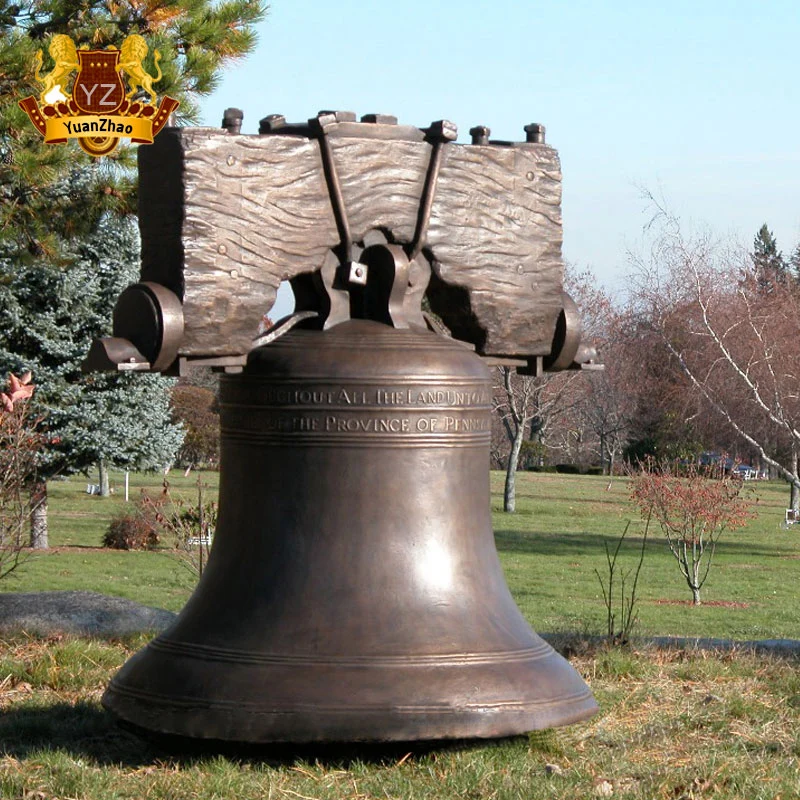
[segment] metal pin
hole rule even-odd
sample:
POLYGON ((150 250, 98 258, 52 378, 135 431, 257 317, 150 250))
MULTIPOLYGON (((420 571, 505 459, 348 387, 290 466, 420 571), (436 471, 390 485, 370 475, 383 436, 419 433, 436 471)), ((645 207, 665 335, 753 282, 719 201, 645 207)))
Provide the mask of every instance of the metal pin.
POLYGON ((544 125, 539 123, 532 123, 524 126, 524 131, 526 134, 526 143, 545 143, 545 132, 546 130, 544 125))
POLYGON ((236 108, 227 108, 224 112, 222 123, 222 128, 233 134, 240 134, 243 118, 243 110, 236 108))
POLYGON ((489 144, 489 137, 491 133, 491 129, 486 126, 480 125, 474 127, 469 130, 473 145, 485 145, 489 144))

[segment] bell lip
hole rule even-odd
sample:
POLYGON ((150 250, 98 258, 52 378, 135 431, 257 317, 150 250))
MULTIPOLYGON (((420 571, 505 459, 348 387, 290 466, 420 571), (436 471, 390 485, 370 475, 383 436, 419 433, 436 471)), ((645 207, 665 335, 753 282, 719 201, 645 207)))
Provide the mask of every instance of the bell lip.
POLYGON ((584 721, 599 711, 590 689, 572 665, 531 631, 545 650, 541 655, 508 664, 458 664, 455 660, 437 669, 410 661, 393 668, 385 663, 380 669, 379 688, 364 683, 364 666, 346 662, 338 669, 329 661, 292 666, 243 663, 238 673, 233 663, 227 663, 228 686, 215 683, 204 686, 200 673, 208 669, 205 650, 179 656, 147 647, 131 658, 111 682, 103 696, 101 705, 119 720, 157 735, 253 744, 294 743, 429 741, 500 738, 584 721), (409 678, 421 670, 427 675, 426 689, 420 693, 408 694, 409 678), (298 676, 303 687, 327 687, 323 692, 299 687, 298 676), (261 694, 252 692, 255 686, 263 687, 261 694), (474 691, 463 692, 463 686, 475 687, 474 691))
MULTIPOLYGON (((259 758, 273 762, 281 762, 284 758, 294 763, 298 757, 322 762, 331 757, 340 762, 343 755, 350 755, 355 758, 374 757, 388 757, 397 752, 399 757, 409 753, 423 755, 431 752, 480 746, 486 743, 519 738, 540 730, 547 730, 548 726, 500 735, 485 735, 473 734, 458 737, 412 738, 353 738, 337 740, 324 739, 300 740, 274 740, 257 742, 229 739, 191 737, 183 735, 149 729, 124 719, 109 711, 115 722, 121 729, 152 743, 169 753, 176 754, 191 754, 226 755, 233 757, 259 758)), ((569 724, 584 722, 600 710, 596 707, 569 724)))
POLYGON ((145 709, 120 695, 112 684, 101 698, 101 705, 118 723, 144 737, 165 737, 189 744, 195 742, 248 746, 275 745, 305 745, 370 744, 412 742, 421 746, 425 743, 500 739, 585 722, 601 710, 588 688, 568 706, 559 709, 543 708, 541 712, 514 712, 492 709, 430 713, 417 717, 401 714, 389 707, 376 709, 368 717, 361 709, 348 714, 326 715, 314 710, 286 716, 267 728, 262 715, 244 716, 238 710, 232 713, 222 729, 218 717, 216 730, 210 730, 207 706, 199 706, 195 709, 155 706, 145 709))

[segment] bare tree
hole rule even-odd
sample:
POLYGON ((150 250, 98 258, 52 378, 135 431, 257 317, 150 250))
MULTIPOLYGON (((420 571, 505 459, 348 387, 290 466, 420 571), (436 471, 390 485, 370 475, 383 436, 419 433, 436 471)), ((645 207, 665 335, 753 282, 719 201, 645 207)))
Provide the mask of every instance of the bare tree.
POLYGON ((751 256, 742 248, 727 246, 706 234, 685 237, 678 219, 656 206, 657 231, 649 258, 635 260, 639 281, 635 298, 639 313, 660 336, 666 350, 708 409, 791 485, 790 507, 800 507, 800 474, 797 469, 800 452, 800 293, 794 281, 775 282, 766 293, 753 273, 751 256))
POLYGON ((504 511, 514 514, 516 495, 516 473, 523 442, 528 436, 543 443, 557 414, 564 411, 576 401, 574 390, 579 373, 560 373, 537 377, 517 375, 510 367, 497 367, 497 384, 495 392, 495 410, 507 431, 511 446, 506 466, 506 477, 504 493, 504 511))

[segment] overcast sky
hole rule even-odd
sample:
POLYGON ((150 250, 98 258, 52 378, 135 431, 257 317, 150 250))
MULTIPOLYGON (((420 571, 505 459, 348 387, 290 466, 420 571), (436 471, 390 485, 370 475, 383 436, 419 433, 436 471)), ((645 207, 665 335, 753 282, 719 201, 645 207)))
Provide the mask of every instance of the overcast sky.
POLYGON ((322 108, 395 114, 402 123, 423 126, 443 117, 459 125, 459 142, 469 141, 468 129, 477 124, 489 125, 495 138, 521 140, 526 122, 546 124, 548 142, 560 150, 563 173, 564 256, 577 267, 591 267, 610 289, 622 288, 627 267, 626 251, 640 246, 643 226, 650 217, 642 188, 659 195, 688 223, 700 223, 749 245, 761 224, 767 222, 785 253, 800 241, 800 108, 797 87, 800 80, 800 4, 795 0, 596 1, 448 0, 400 0, 391 3, 348 0, 273 0, 254 56, 227 72, 218 91, 203 104, 204 123, 218 125, 226 106, 245 110, 244 133, 256 133, 260 117, 281 112, 290 121, 303 121, 322 108))

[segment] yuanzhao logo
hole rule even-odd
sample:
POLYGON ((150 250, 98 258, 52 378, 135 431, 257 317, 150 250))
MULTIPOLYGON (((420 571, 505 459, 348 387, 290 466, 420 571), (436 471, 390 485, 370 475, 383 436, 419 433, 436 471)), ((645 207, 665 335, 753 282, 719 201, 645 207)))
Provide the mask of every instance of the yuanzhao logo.
POLYGON ((149 49, 144 38, 137 34, 129 35, 118 49, 112 45, 104 50, 77 49, 71 38, 64 34, 54 34, 48 49, 55 67, 43 77, 39 74, 43 64, 42 51, 37 52, 36 78, 44 87, 38 99, 31 95, 18 103, 49 144, 63 144, 75 137, 84 151, 95 157, 108 155, 116 149, 120 138, 128 138, 134 143, 151 144, 155 135, 165 126, 171 113, 179 106, 178 101, 165 96, 157 107, 153 85, 163 77, 159 66, 160 54, 156 49, 153 53, 157 76, 150 75, 142 65, 149 49), (74 70, 78 71, 71 89, 67 90, 68 81, 74 70), (127 94, 123 74, 127 80, 127 94))

